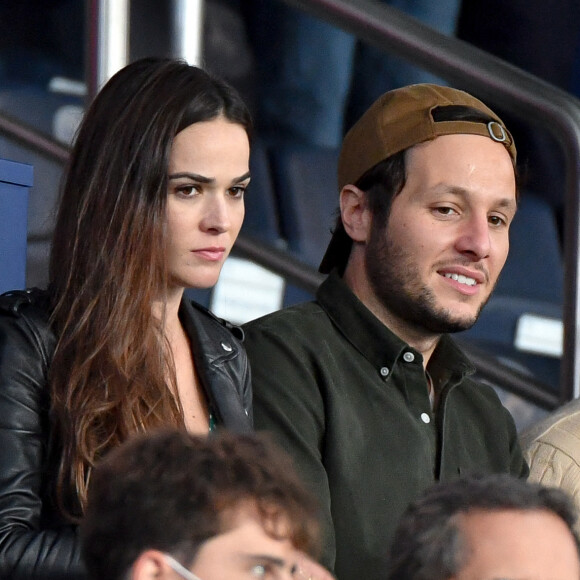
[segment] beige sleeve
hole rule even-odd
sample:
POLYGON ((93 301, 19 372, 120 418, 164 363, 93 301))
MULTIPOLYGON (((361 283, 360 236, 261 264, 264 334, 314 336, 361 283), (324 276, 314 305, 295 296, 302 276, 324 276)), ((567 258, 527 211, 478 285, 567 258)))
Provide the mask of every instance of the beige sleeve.
MULTIPOLYGON (((580 517, 580 466, 577 461, 568 454, 550 444, 540 441, 532 442, 524 451, 524 456, 530 467, 529 481, 536 482, 548 487, 558 487, 566 491, 573 499, 580 517)), ((576 531, 580 534, 580 520, 576 525, 576 531)))

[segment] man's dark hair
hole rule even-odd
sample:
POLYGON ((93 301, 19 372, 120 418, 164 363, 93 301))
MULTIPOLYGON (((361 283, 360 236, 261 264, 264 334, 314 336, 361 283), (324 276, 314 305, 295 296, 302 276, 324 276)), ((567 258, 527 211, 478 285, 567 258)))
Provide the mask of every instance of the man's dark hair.
POLYGON ((552 513, 561 519, 568 526, 580 555, 580 546, 574 528, 577 516, 573 502, 564 491, 556 488, 549 488, 504 474, 464 478, 448 483, 439 483, 429 488, 418 500, 411 504, 404 514, 395 533, 390 552, 387 580, 445 580, 458 574, 465 563, 466 553, 466 543, 462 535, 457 516, 478 510, 490 512, 508 510, 530 511, 540 510, 552 513))
POLYGON ((140 553, 148 549, 156 549, 170 554, 186 566, 191 566, 201 545, 207 540, 230 529, 237 510, 250 506, 256 509, 266 533, 276 539, 286 538, 298 549, 315 556, 318 550, 318 525, 316 504, 300 482, 287 456, 262 435, 237 435, 222 433, 214 437, 197 437, 181 431, 164 431, 137 437, 109 453, 95 469, 89 489, 87 511, 80 525, 83 555, 91 579, 122 580, 140 553))

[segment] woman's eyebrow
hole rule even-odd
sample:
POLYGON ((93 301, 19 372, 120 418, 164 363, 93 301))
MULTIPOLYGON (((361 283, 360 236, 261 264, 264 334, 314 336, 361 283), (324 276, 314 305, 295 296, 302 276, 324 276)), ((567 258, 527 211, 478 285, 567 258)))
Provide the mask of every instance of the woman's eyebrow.
MULTIPOLYGON (((201 183, 211 184, 215 182, 215 178, 212 178, 189 172, 180 172, 178 173, 170 174, 167 179, 171 180, 185 178, 201 183)), ((246 180, 251 177, 250 170, 241 176, 233 178, 231 181, 232 184, 238 183, 246 180)))
POLYGON ((233 183, 238 183, 246 180, 251 177, 251 172, 249 171, 247 172, 241 176, 233 179, 232 182, 233 183))
POLYGON ((167 178, 171 180, 174 179, 187 178, 198 182, 205 183, 210 183, 215 182, 215 178, 211 178, 203 176, 202 175, 188 172, 180 172, 178 173, 170 174, 167 178))

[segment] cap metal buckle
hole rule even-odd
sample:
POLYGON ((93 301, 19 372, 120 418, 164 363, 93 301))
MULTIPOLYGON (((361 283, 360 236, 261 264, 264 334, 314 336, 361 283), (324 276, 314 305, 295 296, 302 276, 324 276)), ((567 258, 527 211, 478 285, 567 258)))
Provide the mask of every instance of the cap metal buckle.
POLYGON ((490 121, 487 125, 488 131, 490 135, 491 139, 497 142, 504 143, 508 143, 508 137, 506 132, 503 126, 499 123, 495 121, 490 121), (499 135, 496 133, 499 132, 499 135))

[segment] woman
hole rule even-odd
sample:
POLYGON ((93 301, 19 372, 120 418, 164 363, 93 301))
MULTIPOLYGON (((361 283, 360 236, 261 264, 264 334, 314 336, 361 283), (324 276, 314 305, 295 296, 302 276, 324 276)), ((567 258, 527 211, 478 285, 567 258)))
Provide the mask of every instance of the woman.
POLYGON ((84 578, 76 526, 83 513, 91 470, 98 459, 131 435, 165 425, 180 426, 193 433, 206 433, 217 425, 239 432, 251 431, 251 393, 247 361, 240 343, 241 333, 183 297, 185 287, 207 288, 213 286, 239 232, 244 216, 244 192, 249 182, 249 114, 239 95, 228 85, 197 68, 174 60, 146 59, 127 66, 109 81, 88 109, 72 151, 57 218, 50 263, 49 291, 14 292, 0 298, 0 578, 84 578))

